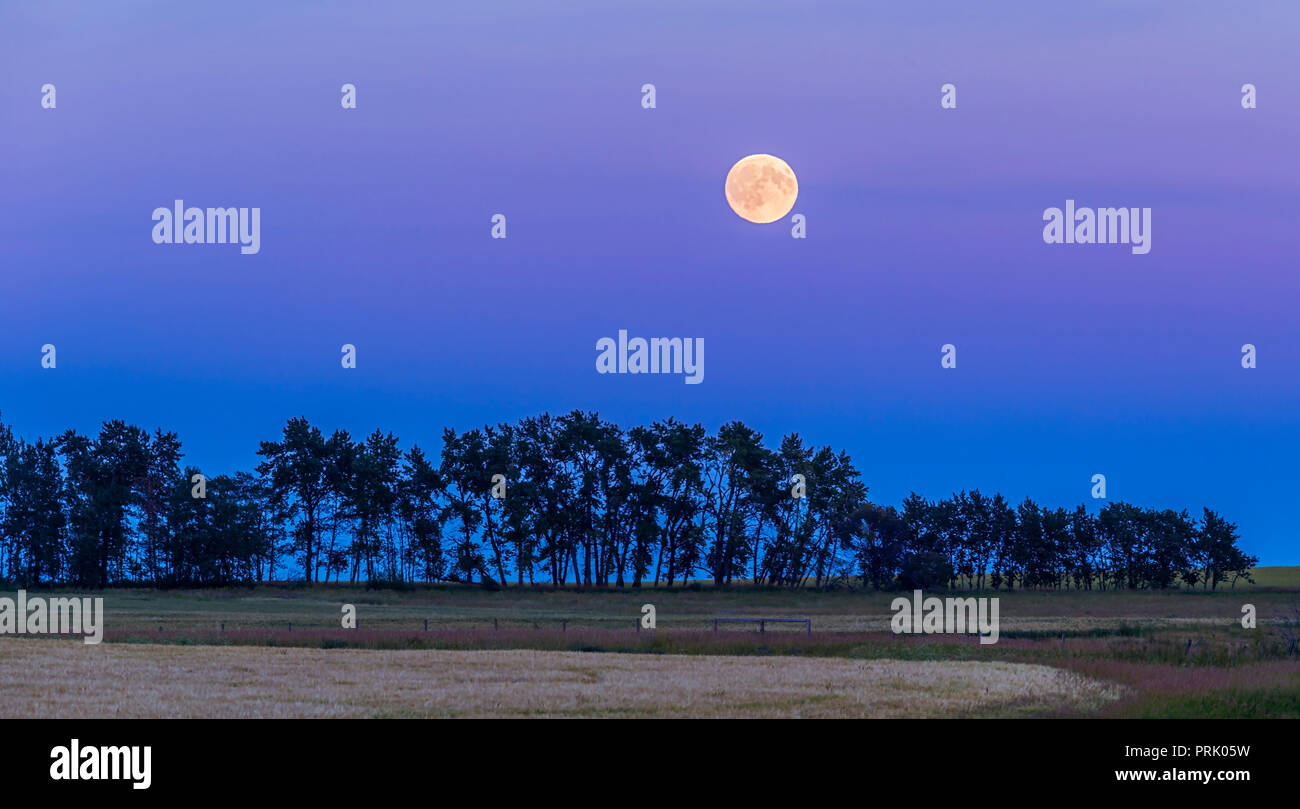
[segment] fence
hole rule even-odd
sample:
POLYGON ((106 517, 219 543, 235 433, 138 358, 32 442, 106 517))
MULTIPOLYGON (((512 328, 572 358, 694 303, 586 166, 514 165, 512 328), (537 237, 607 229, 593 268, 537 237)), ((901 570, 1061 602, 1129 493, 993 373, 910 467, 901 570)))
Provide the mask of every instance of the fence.
POLYGON ((718 633, 718 623, 758 623, 760 633, 765 633, 766 623, 804 623, 806 627, 806 634, 811 636, 811 619, 807 618, 752 618, 727 617, 713 619, 713 631, 718 633))

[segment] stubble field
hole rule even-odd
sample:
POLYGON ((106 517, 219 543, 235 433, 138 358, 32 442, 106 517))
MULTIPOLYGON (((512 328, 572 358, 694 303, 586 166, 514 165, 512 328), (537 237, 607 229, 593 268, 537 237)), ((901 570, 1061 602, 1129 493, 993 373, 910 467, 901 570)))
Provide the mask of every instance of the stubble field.
POLYGON ((108 644, 92 651, 66 640, 7 640, 0 648, 0 716, 119 718, 186 717, 249 718, 274 717, 870 717, 1033 716, 1066 708, 1089 712, 1119 698, 1120 688, 1047 666, 955 661, 871 661, 799 657, 675 656, 531 651, 370 650, 108 644), (27 676, 34 671, 62 673, 53 685, 27 676))

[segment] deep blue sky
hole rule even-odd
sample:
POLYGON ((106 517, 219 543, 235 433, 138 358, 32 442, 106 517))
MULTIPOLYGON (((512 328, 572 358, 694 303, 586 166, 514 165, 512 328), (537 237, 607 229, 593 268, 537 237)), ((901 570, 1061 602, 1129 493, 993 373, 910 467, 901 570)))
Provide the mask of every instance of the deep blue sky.
POLYGON ((1293 515, 1300 404, 1297 249, 1300 8, 1288 3, 1000 3, 997 11, 966 3, 570 2, 225 3, 205 9, 159 2, 4 4, 0 22, 0 413, 30 438, 115 418, 179 431, 191 462, 212 473, 252 467, 256 446, 296 414, 361 435, 379 427, 434 449, 443 425, 462 428, 583 407, 627 425, 672 416, 710 426, 740 418, 776 440, 789 431, 851 453, 877 500, 895 503, 912 490, 937 498, 965 486, 1067 506, 1087 500, 1093 473, 1106 474, 1110 498, 1175 509, 1212 505, 1242 526, 1244 547, 1270 564, 1298 564, 1293 515), (736 158, 755 152, 778 154, 796 170, 810 238, 791 240, 788 223, 752 226, 726 208, 721 181, 736 158), (1142 257, 1118 246, 1052 247, 1041 242, 1042 211, 1072 197, 1081 205, 1153 207, 1153 252, 1142 257), (150 211, 180 198, 199 206, 260 206, 262 252, 242 257, 234 246, 154 246, 150 211), (704 337, 705 384, 686 386, 679 377, 598 376, 594 343, 623 327, 634 335, 704 337), (489 239, 489 218, 500 211, 510 222, 506 241, 489 239), (359 369, 339 368, 340 344, 358 345, 359 369), (938 108, 942 83, 958 85, 958 109, 938 108), (958 369, 939 369, 941 344, 958 345, 958 369), (1240 108, 1242 83, 1258 85, 1259 109, 1240 108), (339 108, 342 83, 357 84, 358 109, 339 108), (38 367, 43 343, 59 347, 58 369, 38 367), (58 109, 40 108, 40 85, 56 83, 58 109), (1240 368, 1240 346, 1258 345, 1259 368, 1240 368), (658 109, 641 109, 640 86, 657 84, 658 109))

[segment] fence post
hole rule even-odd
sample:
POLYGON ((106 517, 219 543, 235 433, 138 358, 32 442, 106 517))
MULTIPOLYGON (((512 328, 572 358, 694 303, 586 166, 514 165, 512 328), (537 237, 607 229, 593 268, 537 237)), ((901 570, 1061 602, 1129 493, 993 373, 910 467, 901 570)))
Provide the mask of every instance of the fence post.
POLYGON ((763 634, 765 631, 765 620, 760 619, 760 634, 763 634))
POLYGON ((567 619, 566 619, 562 621, 562 630, 563 632, 567 632, 567 619))
POLYGON ((498 619, 494 617, 493 622, 494 627, 494 631, 499 630, 498 621, 498 619))
POLYGON ((428 631, 428 618, 424 619, 424 631, 428 631))
POLYGON ((717 619, 713 619, 713 632, 717 634, 718 628, 718 623, 717 619))
POLYGON ((806 619, 806 635, 810 637, 811 635, 811 619, 806 619))

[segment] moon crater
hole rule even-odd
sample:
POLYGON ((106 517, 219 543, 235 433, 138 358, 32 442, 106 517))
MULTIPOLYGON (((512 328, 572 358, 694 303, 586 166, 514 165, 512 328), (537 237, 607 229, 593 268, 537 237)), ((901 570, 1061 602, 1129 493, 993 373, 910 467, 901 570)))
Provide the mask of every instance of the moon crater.
POLYGON ((744 157, 733 165, 727 175, 724 188, 727 202, 737 215, 748 221, 763 224, 774 222, 784 217, 792 210, 798 194, 798 184, 794 172, 784 160, 768 154, 755 154, 744 157))

